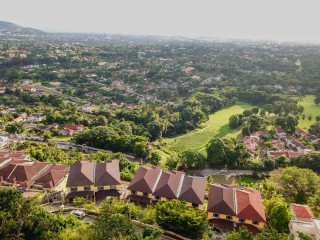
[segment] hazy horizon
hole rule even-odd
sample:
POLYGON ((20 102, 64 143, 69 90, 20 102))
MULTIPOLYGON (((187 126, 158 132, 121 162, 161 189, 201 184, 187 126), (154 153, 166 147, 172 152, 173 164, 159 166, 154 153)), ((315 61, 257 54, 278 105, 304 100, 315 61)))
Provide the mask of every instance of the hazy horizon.
POLYGON ((172 36, 201 37, 240 39, 306 42, 320 42, 320 31, 318 25, 320 17, 317 12, 317 1, 311 0, 307 1, 271 0, 267 1, 249 0, 238 1, 234 0, 226 0, 222 1, 216 0, 181 1, 167 0, 158 1, 146 0, 126 0, 108 1, 96 0, 90 1, 84 0, 50 1, 30 0, 26 1, 20 0, 10 0, 1 4, 0 15, 1 20, 11 22, 26 27, 30 27, 49 32, 66 32, 99 33, 172 36))

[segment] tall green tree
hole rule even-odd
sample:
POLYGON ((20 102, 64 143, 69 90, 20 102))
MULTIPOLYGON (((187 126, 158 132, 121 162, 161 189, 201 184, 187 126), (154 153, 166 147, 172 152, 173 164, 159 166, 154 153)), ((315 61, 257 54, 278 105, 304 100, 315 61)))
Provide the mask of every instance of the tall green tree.
POLYGON ((303 169, 295 167, 289 167, 284 169, 276 170, 270 173, 270 180, 274 182, 278 187, 278 192, 283 195, 286 201, 294 203, 305 204, 309 199, 311 197, 315 196, 320 193, 320 177, 316 173, 309 169, 303 169))
POLYGON ((205 232, 208 228, 207 219, 205 212, 188 206, 185 202, 175 201, 159 201, 156 206, 156 220, 159 226, 167 230, 172 231, 183 236, 193 239, 201 239, 205 232))
POLYGON ((232 167, 236 166, 237 162, 237 154, 235 150, 235 143, 233 140, 226 138, 212 138, 206 147, 207 153, 207 159, 208 163, 212 165, 214 167, 219 167, 227 165, 228 166, 232 167))
POLYGON ((15 123, 9 124, 7 125, 5 129, 5 131, 11 134, 20 134, 24 132, 24 128, 22 124, 23 123, 17 122, 13 122, 15 123))

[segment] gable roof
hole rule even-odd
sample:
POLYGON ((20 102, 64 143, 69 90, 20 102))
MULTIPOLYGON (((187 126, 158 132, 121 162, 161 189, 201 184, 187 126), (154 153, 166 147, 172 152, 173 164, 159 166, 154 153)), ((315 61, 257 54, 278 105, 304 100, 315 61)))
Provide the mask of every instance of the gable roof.
POLYGON ((231 186, 226 185, 222 185, 212 184, 209 191, 208 204, 207 212, 218 213, 233 216, 237 216, 238 218, 261 222, 266 222, 266 219, 260 191, 251 189, 237 189, 231 186))
POLYGON ((244 219, 248 219, 250 220, 262 222, 266 222, 266 220, 263 203, 262 200, 260 191, 252 189, 246 189, 242 190, 236 189, 237 212, 237 217, 244 219))
POLYGON ((87 186, 94 185, 94 163, 92 162, 87 161, 84 161, 80 162, 75 162, 74 164, 70 165, 70 170, 66 186, 68 187, 87 186))
POLYGON ((314 216, 309 206, 307 205, 294 204, 290 204, 292 214, 294 219, 310 219, 314 218, 314 216))
POLYGON ((210 212, 219 213, 227 215, 235 216, 236 215, 235 196, 235 192, 233 187, 226 185, 220 185, 212 184, 209 189, 208 204, 207 211, 210 212))
POLYGON ((183 182, 181 187, 180 194, 178 198, 180 200, 182 200, 196 204, 203 204, 204 200, 205 192, 206 178, 204 177, 194 177, 184 176, 183 182))
POLYGON ((113 185, 119 185, 120 183, 120 178, 119 161, 117 160, 112 160, 112 161, 101 163, 97 163, 95 169, 95 184, 96 186, 113 185))
POLYGON ((175 199, 178 198, 179 194, 178 190, 182 183, 182 179, 185 175, 181 172, 170 172, 172 173, 163 172, 155 189, 154 194, 155 196, 159 196, 171 199, 175 199))
POLYGON ((19 184, 29 187, 43 171, 47 170, 47 168, 51 166, 51 164, 40 162, 32 162, 28 163, 12 163, 2 169, 1 170, 1 175, 2 175, 4 179, 8 179, 8 182, 12 182, 12 183, 16 182, 19 184))
POLYGON ((69 166, 64 165, 60 164, 54 164, 52 167, 38 178, 36 180, 34 183, 35 185, 39 185, 44 188, 50 188, 54 187, 58 184, 59 184, 61 180, 62 180, 68 175, 69 171, 69 166))
POLYGON ((204 200, 206 179, 205 177, 186 176, 184 172, 178 171, 164 172, 161 168, 157 167, 150 168, 140 167, 127 189, 129 190, 136 191, 153 194, 154 196, 167 198, 170 199, 177 199, 186 201, 190 203, 197 204, 203 204, 204 200))
POLYGON ((156 181, 157 181, 162 173, 162 169, 158 167, 154 168, 148 168, 140 167, 135 175, 133 179, 130 183, 128 187, 129 190, 141 191, 142 192, 149 193, 153 193, 156 181))

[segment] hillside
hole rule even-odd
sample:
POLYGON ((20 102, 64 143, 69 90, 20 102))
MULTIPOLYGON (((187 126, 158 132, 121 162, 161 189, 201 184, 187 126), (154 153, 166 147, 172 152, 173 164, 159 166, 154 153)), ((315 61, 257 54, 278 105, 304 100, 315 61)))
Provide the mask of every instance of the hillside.
POLYGON ((40 30, 31 28, 23 27, 19 25, 12 23, 4 21, 0 21, 0 34, 8 34, 27 35, 37 35, 46 33, 40 30))

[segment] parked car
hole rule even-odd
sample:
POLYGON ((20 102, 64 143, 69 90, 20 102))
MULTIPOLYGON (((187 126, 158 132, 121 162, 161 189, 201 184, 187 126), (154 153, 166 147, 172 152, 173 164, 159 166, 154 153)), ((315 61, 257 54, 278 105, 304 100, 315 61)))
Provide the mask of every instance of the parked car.
POLYGON ((76 216, 77 218, 82 219, 84 218, 86 214, 85 213, 85 212, 78 210, 73 210, 69 213, 76 216))

